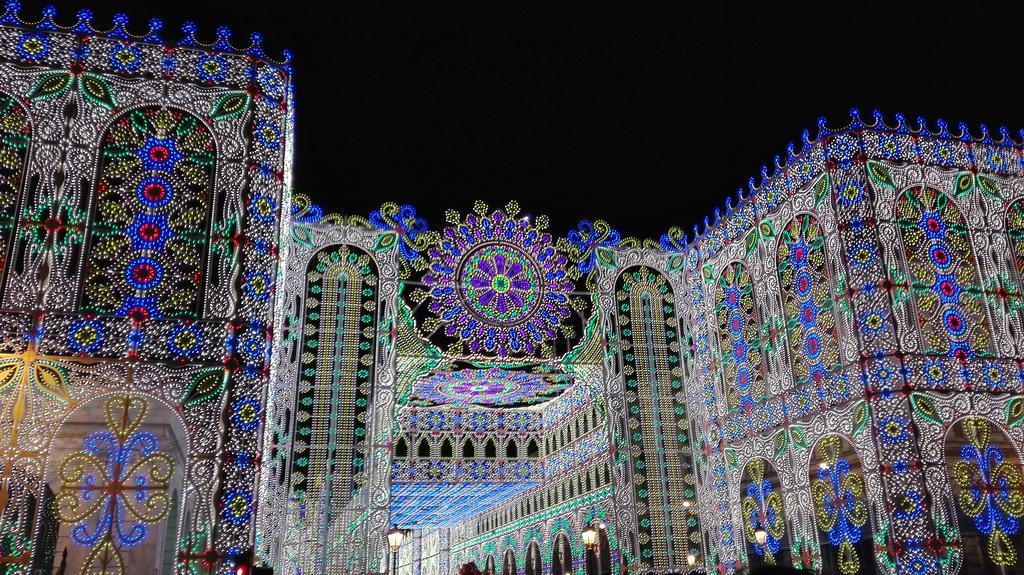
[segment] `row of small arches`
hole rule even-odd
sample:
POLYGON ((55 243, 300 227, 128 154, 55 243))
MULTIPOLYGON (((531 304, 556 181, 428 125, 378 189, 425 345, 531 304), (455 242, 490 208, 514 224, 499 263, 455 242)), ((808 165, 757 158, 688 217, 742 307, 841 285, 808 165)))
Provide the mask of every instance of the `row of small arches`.
POLYGON ((472 437, 467 437, 462 440, 457 456, 454 447, 458 439, 453 442, 453 438, 445 437, 439 442, 430 442, 426 436, 420 438, 416 445, 414 453, 410 451, 410 443, 405 436, 401 436, 395 443, 393 453, 396 458, 414 457, 424 459, 475 459, 481 457, 487 459, 517 459, 521 458, 536 459, 540 457, 540 446, 535 436, 528 439, 518 437, 510 438, 504 441, 490 437, 483 441, 482 445, 478 445, 479 441, 472 437))
POLYGON ((601 427, 601 423, 596 408, 592 407, 589 410, 581 411, 570 421, 556 430, 546 434, 545 443, 548 454, 553 453, 572 443, 592 430, 601 427))
MULTIPOLYGON (((525 563, 519 571, 516 554, 513 549, 507 549, 502 557, 502 562, 499 572, 494 553, 485 557, 482 571, 483 575, 516 575, 520 572, 524 575, 544 575, 540 546, 535 540, 527 546, 525 554, 525 563)), ((586 575, 595 575, 599 573, 606 575, 612 575, 612 551, 606 529, 598 529, 599 538, 595 549, 585 551, 584 566, 586 575)), ((551 575, 563 575, 576 571, 572 554, 572 546, 567 535, 559 532, 552 544, 549 566, 551 575)))
POLYGON ((554 478, 549 479, 543 488, 532 490, 501 508, 489 512, 477 520, 475 530, 477 536, 489 533, 510 523, 514 522, 607 486, 612 484, 611 468, 607 460, 591 465, 581 471, 576 471, 560 479, 554 478))

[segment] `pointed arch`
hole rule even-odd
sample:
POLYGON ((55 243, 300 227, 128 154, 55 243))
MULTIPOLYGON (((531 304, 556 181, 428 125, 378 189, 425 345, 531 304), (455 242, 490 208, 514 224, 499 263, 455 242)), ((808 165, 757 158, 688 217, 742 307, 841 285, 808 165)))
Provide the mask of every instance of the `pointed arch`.
POLYGON ((453 449, 452 442, 450 437, 445 437, 441 443, 440 450, 440 457, 443 458, 449 459, 453 457, 453 449))
POLYGON ((527 458, 535 459, 539 457, 540 453, 539 446, 535 438, 531 437, 527 444, 527 458))
POLYGON ((304 336, 296 395, 291 478, 293 495, 314 499, 320 495, 309 491, 318 488, 319 482, 308 481, 312 477, 330 477, 331 506, 345 505, 349 496, 366 480, 363 473, 367 456, 367 412, 372 396, 377 320, 378 269, 373 259, 360 249, 346 245, 334 245, 315 252, 307 267, 304 307, 304 336))
POLYGON ((1024 532, 1021 528, 1021 521, 1024 516, 1024 476, 1018 449, 999 426, 986 419, 978 417, 966 417, 950 426, 945 439, 946 468, 950 480, 963 556, 961 573, 999 572, 1018 564, 1020 555, 1024 549, 1024 532))
POLYGON ((540 547, 537 541, 532 541, 527 545, 526 552, 526 560, 524 568, 525 575, 542 575, 542 560, 540 547))
POLYGON ((207 272, 212 207, 217 161, 216 141, 210 128, 193 115, 178 109, 161 106, 147 106, 131 110, 114 119, 103 136, 85 247, 85 261, 80 303, 81 311, 104 314, 129 315, 141 319, 152 317, 194 318, 201 316, 204 277, 207 272))
POLYGON ((394 457, 399 458, 404 458, 408 456, 409 451, 407 442, 405 437, 401 436, 396 442, 394 449, 394 457))
POLYGON ((472 438, 468 437, 463 442, 461 451, 463 459, 471 459, 476 457, 475 448, 472 438))
POLYGON ((28 154, 32 136, 32 123, 25 107, 14 98, 0 92, 0 279, 5 278, 11 245, 18 219, 18 208, 26 179, 28 154))
POLYGON ((502 575, 517 575, 516 558, 514 549, 510 548, 505 551, 502 570, 502 575))
POLYGON ((822 388, 829 376, 837 370, 840 364, 838 339, 823 231, 817 219, 809 213, 796 215, 785 227, 780 235, 777 253, 777 266, 795 386, 813 385, 819 392, 819 401, 825 396, 822 388))
POLYGON ((489 437, 485 442, 484 447, 484 458, 497 458, 497 448, 495 442, 493 438, 489 437))
POLYGON ((559 533, 555 538, 552 546, 551 567, 551 575, 562 575, 573 572, 572 561, 572 552, 568 536, 564 533, 559 533))
POLYGON ((686 406, 682 386, 675 293, 665 276, 647 267, 635 267, 624 270, 617 280, 618 322, 622 346, 623 374, 629 429, 636 430, 630 435, 633 484, 638 511, 639 553, 648 568, 664 568, 680 562, 691 552, 700 555, 698 544, 690 535, 700 530, 697 514, 688 514, 682 502, 695 497, 692 456, 687 429, 686 406), (640 413, 656 413, 656 417, 642 417, 640 413), (681 484, 670 482, 668 478, 681 478, 681 484))
POLYGON ((837 434, 830 434, 819 439, 815 446, 809 471, 815 524, 820 533, 822 571, 844 575, 870 575, 876 573, 866 488, 860 461, 851 443, 845 438, 837 434))
POLYGON ((734 412, 744 412, 760 405, 768 398, 763 377, 763 361, 760 338, 760 320, 757 313, 753 282, 745 265, 741 262, 734 262, 725 267, 718 280, 715 295, 720 351, 719 357, 729 409, 734 412))
POLYGON ((752 569, 762 564, 773 565, 786 565, 790 564, 788 539, 784 515, 782 490, 778 474, 774 466, 767 459, 756 457, 747 462, 741 475, 741 505, 748 561, 752 569), (765 543, 758 543, 755 533, 760 530, 765 531, 765 543))
POLYGON ((925 353, 966 358, 990 355, 992 346, 989 323, 982 296, 977 264, 964 214, 952 199, 940 191, 923 186, 906 189, 898 198, 896 204, 896 218, 909 272, 909 281, 918 318, 925 353))
POLYGON ((431 455, 431 447, 426 437, 422 437, 418 443, 417 452, 417 458, 429 458, 431 455))
POLYGON ((1013 258, 1014 278, 1007 287, 1013 308, 1018 310, 1024 301, 1024 199, 1018 199, 1008 206, 1005 216, 1005 228, 1013 258))

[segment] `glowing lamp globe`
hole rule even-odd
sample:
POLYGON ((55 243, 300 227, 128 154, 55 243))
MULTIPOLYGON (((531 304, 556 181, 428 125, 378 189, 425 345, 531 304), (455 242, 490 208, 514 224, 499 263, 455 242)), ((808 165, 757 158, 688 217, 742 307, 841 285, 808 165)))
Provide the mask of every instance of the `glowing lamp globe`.
POLYGON ((404 531, 396 526, 393 526, 391 530, 388 531, 387 538, 392 552, 397 552, 404 539, 405 535, 404 531))

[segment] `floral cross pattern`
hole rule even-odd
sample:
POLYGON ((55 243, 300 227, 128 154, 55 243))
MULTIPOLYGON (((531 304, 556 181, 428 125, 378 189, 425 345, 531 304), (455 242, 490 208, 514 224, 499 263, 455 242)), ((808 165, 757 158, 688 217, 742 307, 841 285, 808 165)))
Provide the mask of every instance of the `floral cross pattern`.
POLYGON ((833 435, 822 439, 817 449, 824 464, 818 467, 817 476, 812 485, 812 496, 819 528, 828 535, 829 543, 838 550, 839 571, 844 575, 852 575, 859 570, 860 562, 854 545, 861 540, 862 530, 867 520, 867 507, 864 481, 861 475, 852 471, 850 463, 846 458, 840 456, 842 444, 840 437, 833 435))
POLYGON ((961 447, 960 459, 953 465, 953 479, 957 489, 959 504, 965 515, 972 518, 979 533, 987 537, 987 553, 994 564, 1001 566, 1011 566, 1016 564, 1016 552, 1010 537, 1018 532, 1020 524, 1019 519, 1024 513, 1024 497, 1021 493, 1022 481, 1019 466, 1006 459, 1001 448, 990 443, 990 425, 984 419, 968 418, 961 425, 968 442, 961 447))
POLYGON ((62 484, 56 500, 57 513, 62 523, 75 524, 70 533, 72 541, 78 545, 92 548, 83 564, 82 573, 123 574, 124 566, 120 553, 121 549, 134 547, 146 539, 151 525, 164 519, 169 509, 168 487, 175 468, 168 454, 158 452, 159 440, 155 434, 140 429, 148 409, 147 401, 134 396, 115 396, 105 400, 104 409, 107 429, 91 433, 83 439, 82 449, 71 453, 59 465, 59 474, 62 484))
POLYGON ((746 540, 754 545, 755 552, 765 558, 766 563, 775 565, 775 554, 779 552, 785 529, 783 516, 781 494, 774 489, 771 482, 765 478, 766 462, 762 459, 758 458, 750 461, 747 471, 751 481, 746 490, 746 495, 742 501, 742 506, 746 540), (764 545, 757 543, 756 534, 757 530, 764 530, 766 534, 764 545))

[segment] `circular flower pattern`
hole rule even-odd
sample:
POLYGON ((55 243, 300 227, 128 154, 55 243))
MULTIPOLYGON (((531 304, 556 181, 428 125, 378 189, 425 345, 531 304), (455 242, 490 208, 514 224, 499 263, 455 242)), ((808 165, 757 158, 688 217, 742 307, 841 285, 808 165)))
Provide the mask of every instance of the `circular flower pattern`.
POLYGON ((128 44, 123 44, 112 49, 110 53, 109 62, 112 67, 116 70, 123 73, 132 73, 138 71, 143 61, 142 51, 136 46, 128 44))
POLYGON ((572 381, 567 375, 560 373, 550 373, 540 374, 509 370, 501 367, 491 367, 484 369, 464 369, 453 371, 442 371, 420 379, 414 384, 414 402, 421 405, 473 405, 493 407, 505 407, 543 402, 555 397, 565 390, 572 381))
POLYGON ((98 320, 78 319, 72 323, 70 331, 68 335, 68 345, 78 353, 92 353, 98 351, 104 341, 104 329, 102 324, 98 320))
POLYGON ((532 315, 540 303, 539 270, 525 253, 513 247, 499 244, 481 246, 468 256, 460 280, 463 298, 470 310, 485 321, 500 325, 513 325, 532 315))
POLYGON ((566 258, 554 248, 550 235, 533 226, 527 218, 513 218, 498 210, 487 216, 471 213, 462 225, 446 228, 441 242, 430 250, 431 264, 422 281, 430 288, 430 311, 437 315, 433 321, 444 325, 444 334, 459 340, 472 352, 483 352, 503 357, 521 355, 539 355, 556 336, 561 322, 569 316, 570 294, 574 287, 565 270, 566 258))
POLYGON ((246 397, 242 397, 235 402, 231 410, 231 421, 237 428, 243 431, 253 431, 258 427, 261 415, 261 406, 259 401, 255 399, 246 397))
POLYGON ((228 70, 228 64, 226 60, 220 56, 210 55, 206 55, 198 59, 196 71, 201 78, 210 82, 218 82, 222 80, 226 77, 228 70))
POLYGON ((21 37, 16 47, 18 54, 24 59, 32 61, 39 61, 45 59, 49 53, 50 46, 49 41, 44 35, 36 33, 31 33, 25 32, 21 37))
POLYGON ((242 525, 247 523, 252 515, 253 507, 253 499, 251 494, 247 490, 239 489, 234 489, 229 491, 223 496, 222 511, 224 518, 235 525, 242 525))

